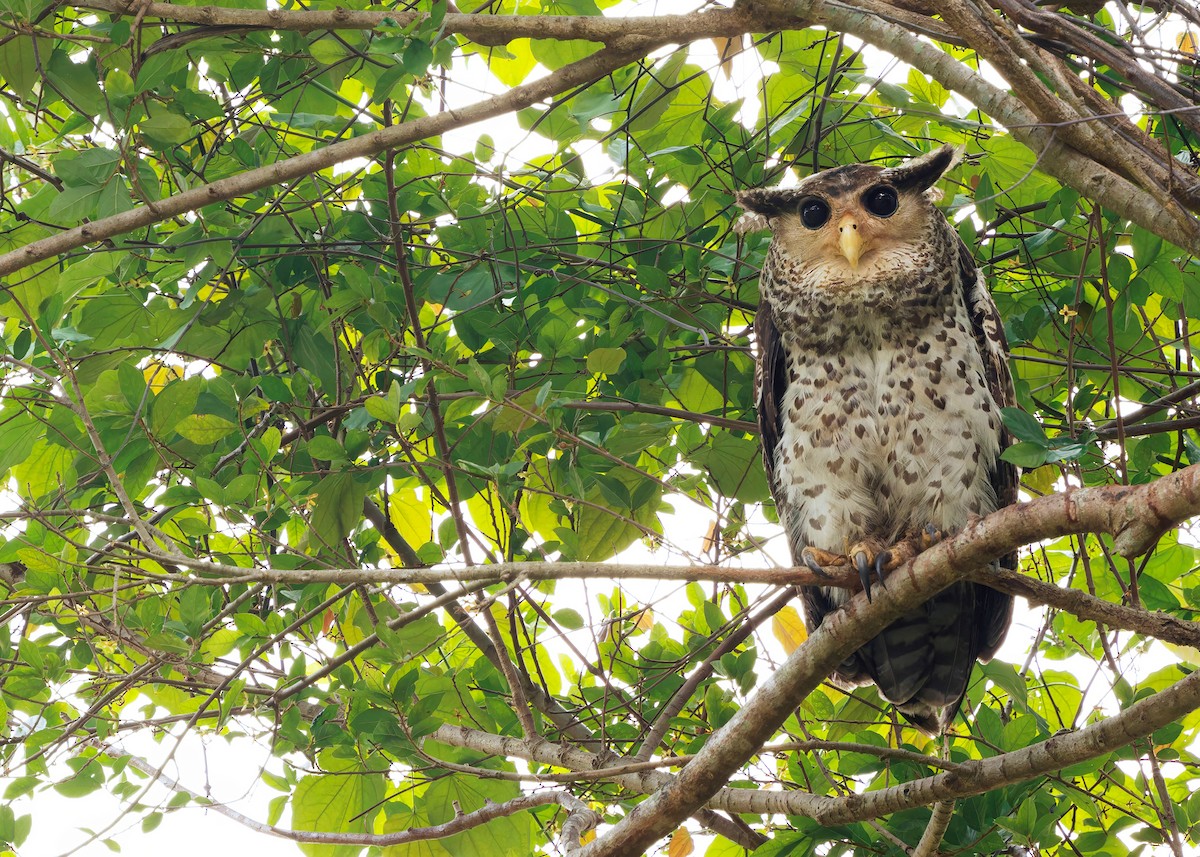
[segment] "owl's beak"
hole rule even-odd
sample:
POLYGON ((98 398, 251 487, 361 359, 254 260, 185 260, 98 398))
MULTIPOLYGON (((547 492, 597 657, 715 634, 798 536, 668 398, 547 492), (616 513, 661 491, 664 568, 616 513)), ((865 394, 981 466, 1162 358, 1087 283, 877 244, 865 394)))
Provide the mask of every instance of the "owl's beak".
POLYGON ((862 250, 862 238, 856 218, 851 214, 845 214, 840 220, 838 225, 840 250, 847 260, 853 270, 857 270, 859 260, 862 250))

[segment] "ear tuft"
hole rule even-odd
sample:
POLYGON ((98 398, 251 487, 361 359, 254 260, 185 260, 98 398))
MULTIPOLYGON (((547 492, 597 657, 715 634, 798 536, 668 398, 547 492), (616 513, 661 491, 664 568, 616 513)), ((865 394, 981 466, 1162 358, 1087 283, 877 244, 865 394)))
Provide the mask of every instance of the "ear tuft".
POLYGON ((965 150, 965 146, 954 146, 945 144, 931 152, 908 161, 898 167, 885 170, 880 177, 898 190, 920 193, 931 187, 960 160, 965 150))
POLYGON ((796 188, 755 188, 737 192, 736 197, 737 202, 749 213, 770 217, 795 210, 799 200, 800 195, 796 188))
POLYGON ((734 231, 739 234, 770 229, 770 218, 795 210, 800 196, 795 188, 756 188, 736 192, 736 200, 746 211, 735 224, 734 231))

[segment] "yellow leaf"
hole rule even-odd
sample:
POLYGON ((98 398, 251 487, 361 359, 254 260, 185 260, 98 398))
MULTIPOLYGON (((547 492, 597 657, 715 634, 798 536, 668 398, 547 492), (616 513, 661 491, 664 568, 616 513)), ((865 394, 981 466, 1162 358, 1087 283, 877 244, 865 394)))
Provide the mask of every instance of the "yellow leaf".
POLYGON ((1180 645, 1171 643, 1164 643, 1166 648, 1186 663, 1193 666, 1200 665, 1200 651, 1193 647, 1180 645))
POLYGON ((171 381, 182 377, 182 372, 178 367, 161 363, 155 360, 150 360, 143 370, 143 374, 149 386, 156 395, 171 381))
POLYGON ((1055 484, 1060 475, 1060 469, 1051 465, 1044 465, 1022 475, 1022 483, 1030 490, 1040 495, 1044 495, 1052 492, 1055 484))
MULTIPOLYGON (((433 539, 433 522, 431 506, 417 487, 397 487, 390 496, 388 506, 389 518, 399 534, 413 549, 417 549, 433 539)), ((393 557, 394 562, 399 560, 398 555, 393 557)))
POLYGON ((652 609, 647 607, 639 613, 636 622, 636 628, 641 631, 649 631, 653 628, 654 620, 652 609))
POLYGON ((668 857, 685 857, 694 851, 694 844, 691 836, 689 832, 686 828, 679 828, 672 836, 667 851, 668 857))
POLYGON ((1200 56, 1200 50, 1198 50, 1198 41, 1196 36, 1190 30, 1186 30, 1178 36, 1178 49, 1180 53, 1194 57, 1200 56))
POLYGON ((782 646, 787 654, 791 654, 797 647, 807 639, 807 632, 803 621, 794 607, 786 606, 772 617, 772 630, 775 636, 782 646))
POLYGON ((485 483, 483 490, 468 498, 466 505, 474 524, 501 553, 505 552, 511 533, 511 522, 501 496, 491 483, 485 483))

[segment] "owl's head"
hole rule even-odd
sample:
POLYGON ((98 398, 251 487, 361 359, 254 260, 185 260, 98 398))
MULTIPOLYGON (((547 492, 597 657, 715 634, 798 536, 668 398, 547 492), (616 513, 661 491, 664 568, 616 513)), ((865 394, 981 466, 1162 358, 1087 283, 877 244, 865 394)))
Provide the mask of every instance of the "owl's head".
POLYGON ((812 175, 795 187, 783 189, 764 188, 741 191, 736 197, 747 213, 739 229, 770 228, 789 254, 809 265, 821 265, 841 274, 847 279, 865 276, 894 264, 896 254, 905 252, 930 234, 931 219, 942 217, 933 206, 928 191, 959 159, 963 149, 945 145, 930 153, 891 168, 859 164, 838 167, 812 175))

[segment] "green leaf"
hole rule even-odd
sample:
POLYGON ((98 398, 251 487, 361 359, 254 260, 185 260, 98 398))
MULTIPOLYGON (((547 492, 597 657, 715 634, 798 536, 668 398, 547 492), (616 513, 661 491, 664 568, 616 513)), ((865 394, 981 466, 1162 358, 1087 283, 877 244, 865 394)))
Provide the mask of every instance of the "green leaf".
POLYGON ((1015 438, 1021 441, 1046 447, 1049 443, 1041 423, 1034 417, 1021 409, 1013 407, 1006 407, 1001 409, 1002 421, 1015 438))
POLYGON ((389 395, 387 396, 371 396, 364 403, 367 412, 376 419, 388 424, 395 424, 400 417, 400 404, 398 399, 394 399, 389 395))
POLYGON ((346 452, 342 444, 333 438, 325 435, 320 435, 311 439, 308 443, 308 451, 314 458, 329 461, 340 461, 346 459, 346 452))
POLYGON ((350 472, 332 474, 321 480, 314 490, 315 504, 311 519, 313 533, 318 543, 324 546, 334 546, 362 522, 363 514, 363 502, 367 490, 366 485, 358 482, 350 472))
MULTIPOLYGON (((373 832, 373 821, 384 795, 384 777, 378 772, 352 768, 346 761, 332 766, 338 769, 333 773, 304 776, 297 784, 292 799, 292 826, 298 830, 321 832, 373 832)), ((337 853, 328 846, 305 844, 299 847, 306 854, 315 856, 337 853)))
POLYGON ((767 499, 769 492, 762 463, 760 446, 758 442, 736 436, 732 431, 714 430, 711 445, 694 459, 707 469, 714 483, 723 495, 737 498, 745 502, 757 502, 767 499))
POLYGON ((205 446, 211 445, 239 429, 236 424, 222 417, 211 414, 192 414, 184 417, 176 423, 175 429, 181 436, 194 443, 205 446))
POLYGON ((7 476, 12 468, 28 458, 38 437, 42 433, 41 427, 19 403, 9 398, 0 410, 0 475, 7 476))
POLYGON ((401 61, 401 65, 405 72, 414 76, 424 75, 433 60, 433 52, 431 47, 427 42, 420 40, 412 40, 404 51, 401 61))
POLYGON ((152 434, 162 440, 166 440, 169 434, 184 419, 193 415, 203 386, 203 379, 197 376, 173 381, 168 384, 155 396, 151 407, 149 425, 152 434))
POLYGON ((97 76, 94 69, 94 60, 76 64, 64 50, 54 50, 45 66, 47 84, 84 115, 91 116, 97 115, 105 102, 99 87, 97 76))
POLYGON ((325 36, 313 41, 309 46, 310 54, 320 63, 326 65, 332 65, 340 62, 350 55, 347 46, 333 36, 325 36))
MULTIPOLYGON (((516 783, 488 780, 456 774, 452 774, 433 781, 425 791, 423 805, 431 824, 442 824, 454 819, 459 807, 464 814, 483 808, 486 801, 501 803, 519 796, 520 790, 516 783)), ((533 852, 533 816, 526 811, 501 818, 452 837, 439 840, 450 854, 487 854, 496 857, 526 857, 533 852)))
POLYGON ((160 108, 152 111, 150 116, 140 121, 138 127, 150 140, 163 144, 171 145, 185 142, 195 136, 197 131, 193 123, 183 116, 160 108))
POLYGON ((594 374, 613 374, 619 371, 626 358, 626 352, 624 348, 618 347, 603 347, 594 349, 588 354, 587 361, 588 371, 594 374))
POLYGON ((1023 441, 1006 448, 1000 456, 1003 460, 1023 469, 1032 469, 1038 467, 1047 462, 1049 456, 1049 452, 1046 446, 1028 441, 1023 441))
POLYGON ((183 51, 161 51, 151 55, 139 68, 135 84, 137 93, 156 89, 162 85, 172 76, 188 67, 188 54, 183 51))
POLYGON ((577 630, 583 627, 585 623, 583 617, 578 611, 568 608, 557 610, 552 614, 556 622, 568 630, 577 630))
POLYGON ((991 223, 996 218, 996 202, 995 193, 991 179, 987 172, 981 172, 975 191, 975 200, 978 212, 985 224, 991 223))
POLYGON ((97 148, 76 152, 62 152, 53 159, 54 171, 66 185, 75 187, 90 186, 100 187, 108 184, 117 172, 121 162, 121 155, 117 150, 105 148, 97 148))
POLYGON ((9 40, 0 46, 0 74, 13 90, 25 98, 33 97, 35 87, 41 80, 38 70, 37 55, 33 37, 14 33, 9 40))

